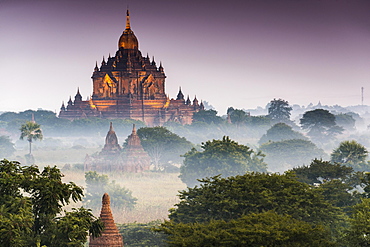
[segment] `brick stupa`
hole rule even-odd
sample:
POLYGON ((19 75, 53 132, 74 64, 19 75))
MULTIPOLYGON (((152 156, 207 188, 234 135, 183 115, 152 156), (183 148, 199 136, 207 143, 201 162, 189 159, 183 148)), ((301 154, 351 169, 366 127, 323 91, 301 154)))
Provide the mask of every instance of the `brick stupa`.
POLYGON ((89 247, 122 247, 124 246, 123 241, 123 239, 118 230, 114 222, 110 206, 110 199, 109 194, 105 193, 102 198, 102 207, 100 217, 105 227, 100 237, 94 238, 90 237, 90 240, 89 247))

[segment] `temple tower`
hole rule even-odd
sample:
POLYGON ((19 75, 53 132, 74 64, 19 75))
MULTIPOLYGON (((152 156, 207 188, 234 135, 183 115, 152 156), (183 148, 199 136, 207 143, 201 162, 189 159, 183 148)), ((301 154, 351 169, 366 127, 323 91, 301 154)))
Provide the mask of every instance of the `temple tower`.
POLYGON ((94 238, 90 237, 90 240, 89 247, 122 247, 124 246, 122 237, 118 231, 118 230, 114 222, 110 206, 110 199, 109 194, 105 193, 102 198, 102 207, 100 217, 105 227, 100 237, 94 238))

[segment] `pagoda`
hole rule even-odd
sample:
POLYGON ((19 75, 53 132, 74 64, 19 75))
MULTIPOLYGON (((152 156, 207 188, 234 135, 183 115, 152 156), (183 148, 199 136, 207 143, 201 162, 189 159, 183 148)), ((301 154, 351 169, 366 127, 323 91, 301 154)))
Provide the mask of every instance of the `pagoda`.
POLYGON ((121 234, 119 232, 116 225, 115 225, 113 217, 110 206, 110 199, 109 194, 105 193, 102 198, 102 206, 100 216, 100 218, 104 225, 104 229, 101 236, 96 238, 90 237, 89 246, 90 247, 122 247, 124 246, 123 242, 123 238, 121 234))
POLYGON ((139 43, 137 38, 131 28, 129 11, 127 9, 126 22, 126 27, 119 39, 118 44, 118 49, 113 57, 109 55, 107 59, 103 58, 100 66, 96 63, 92 76, 93 86, 93 91, 91 97, 84 101, 78 89, 73 101, 71 96, 66 106, 63 102, 58 117, 72 120, 80 118, 96 117, 107 118, 129 118, 142 121, 149 126, 163 125, 166 121, 172 121, 184 124, 191 124, 193 113, 198 111, 204 109, 203 103, 199 103, 195 96, 193 102, 188 97, 186 101, 180 87, 176 99, 171 99, 166 95, 165 88, 165 82, 166 76, 161 62, 158 67, 153 57, 151 60, 148 55, 144 57, 139 49, 139 43))

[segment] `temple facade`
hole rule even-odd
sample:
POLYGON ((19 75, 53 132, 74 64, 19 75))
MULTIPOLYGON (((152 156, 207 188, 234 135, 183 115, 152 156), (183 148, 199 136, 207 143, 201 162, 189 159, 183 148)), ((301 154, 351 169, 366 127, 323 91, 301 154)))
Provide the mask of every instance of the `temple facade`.
POLYGON ((127 172, 136 173, 145 171, 150 169, 151 164, 151 160, 149 155, 143 148, 141 144, 139 136, 137 135, 135 125, 133 127, 132 133, 128 137, 127 141, 127 145, 123 148, 118 144, 118 139, 111 122, 110 127, 105 140, 105 144, 101 152, 91 155, 86 155, 84 166, 84 171, 111 172, 127 172))
POLYGON ((102 198, 102 206, 101 210, 100 217, 105 226, 101 236, 96 238, 90 237, 89 246, 90 247, 122 247, 124 246, 123 239, 122 235, 120 234, 116 225, 115 224, 111 210, 110 205, 110 199, 109 194, 105 193, 102 198))
POLYGON ((93 88, 92 95, 86 100, 82 100, 82 97, 78 89, 73 101, 71 96, 66 106, 63 102, 59 115, 60 118, 73 119, 92 117, 111 118, 129 118, 145 122, 149 126, 154 126, 161 125, 168 121, 174 121, 183 124, 191 124, 193 113, 198 111, 204 109, 202 102, 199 103, 196 97, 191 101, 188 95, 186 100, 180 88, 176 99, 171 99, 166 95, 165 88, 165 82, 166 76, 162 64, 157 65, 154 58, 150 59, 148 55, 144 57, 139 49, 139 43, 137 38, 131 29, 129 11, 127 11, 126 22, 126 27, 119 39, 118 44, 118 49, 114 57, 109 55, 107 59, 103 58, 100 66, 96 65, 92 74, 93 88))

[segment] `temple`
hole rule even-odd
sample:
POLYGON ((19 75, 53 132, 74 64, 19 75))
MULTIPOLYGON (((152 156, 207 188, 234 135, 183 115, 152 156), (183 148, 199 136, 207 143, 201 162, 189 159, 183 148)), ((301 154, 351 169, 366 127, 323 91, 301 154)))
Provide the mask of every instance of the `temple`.
POLYGON ((162 125, 169 120, 183 124, 191 124, 193 113, 198 111, 204 109, 203 102, 199 103, 196 96, 192 102, 188 96, 186 101, 184 95, 180 87, 176 99, 171 99, 166 95, 165 88, 165 81, 166 77, 162 63, 158 67, 153 57, 151 60, 148 55, 144 57, 139 49, 139 43, 137 38, 131 28, 130 21, 129 11, 127 11, 126 22, 126 27, 119 39, 118 44, 118 49, 114 57, 109 55, 107 59, 103 58, 100 66, 96 65, 92 74, 93 88, 92 96, 86 100, 82 100, 82 97, 78 89, 73 101, 71 96, 66 106, 63 101, 59 117, 72 120, 74 119, 91 117, 112 118, 129 118, 145 122, 149 126, 153 126, 162 125))
POLYGON ((123 148, 119 147, 117 135, 113 129, 112 123, 110 123, 110 128, 108 132, 105 140, 105 144, 101 152, 91 155, 86 155, 84 166, 84 171, 111 172, 125 172, 136 173, 145 171, 150 169, 151 161, 150 157, 146 151, 142 147, 139 136, 137 135, 135 125, 133 125, 133 129, 131 135, 128 136, 127 141, 127 145, 123 148))
POLYGON ((109 194, 105 193, 102 198, 102 205, 100 217, 102 221, 104 224, 104 229, 101 236, 96 238, 90 237, 89 246, 90 247, 124 247, 122 235, 119 232, 116 225, 115 225, 110 206, 110 199, 109 194))

